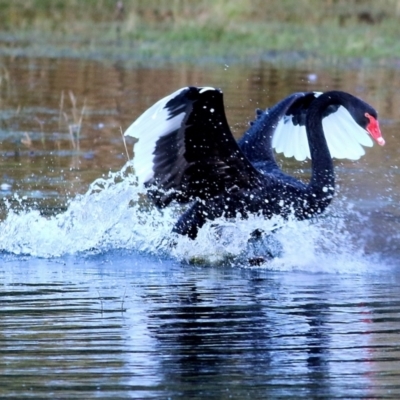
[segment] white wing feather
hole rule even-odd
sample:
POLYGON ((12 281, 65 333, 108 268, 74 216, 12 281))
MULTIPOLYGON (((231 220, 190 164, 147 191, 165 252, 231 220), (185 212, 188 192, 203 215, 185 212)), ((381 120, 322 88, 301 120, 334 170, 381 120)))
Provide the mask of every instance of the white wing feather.
POLYGON ((138 177, 140 182, 147 182, 154 176, 153 165, 154 151, 156 147, 156 143, 159 138, 167 135, 176 130, 180 127, 185 114, 184 112, 178 114, 170 119, 169 111, 165 107, 168 102, 187 88, 182 88, 160 100, 147 110, 129 126, 123 135, 133 137, 139 139, 134 148, 135 155, 133 161, 133 165, 135 172, 138 177))
MULTIPOLYGON (((373 143, 367 132, 360 127, 354 120, 349 112, 341 105, 337 111, 324 118, 322 122, 325 135, 332 158, 356 160, 365 154, 363 146, 371 147, 373 143)), ((287 157, 294 157, 297 161, 302 161, 310 157, 308 141, 305 126, 293 125, 291 116, 285 116, 278 124, 275 130, 272 140, 272 145, 277 153, 282 153, 287 157)))
POLYGON ((366 153, 362 146, 366 146, 371 147, 373 144, 372 139, 368 136, 367 132, 360 127, 354 120, 349 112, 341 105, 336 112, 323 119, 322 123, 329 150, 331 151, 331 156, 340 159, 344 159, 357 160, 366 153))
POLYGON ((308 142, 305 127, 293 124, 291 115, 280 120, 275 130, 272 140, 272 145, 277 153, 283 153, 285 157, 295 157, 296 160, 302 161, 310 157, 308 142))

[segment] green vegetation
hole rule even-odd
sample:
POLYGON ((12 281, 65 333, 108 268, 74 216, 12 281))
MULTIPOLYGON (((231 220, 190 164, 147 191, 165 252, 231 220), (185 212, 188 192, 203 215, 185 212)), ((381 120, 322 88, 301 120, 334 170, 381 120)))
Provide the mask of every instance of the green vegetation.
POLYGON ((206 62, 257 62, 263 60, 293 62, 311 61, 334 62, 339 59, 387 63, 400 57, 400 0, 186 0, 84 0, 0 0, 0 50, 3 54, 83 57, 130 61, 144 64, 174 61, 197 63, 206 62))

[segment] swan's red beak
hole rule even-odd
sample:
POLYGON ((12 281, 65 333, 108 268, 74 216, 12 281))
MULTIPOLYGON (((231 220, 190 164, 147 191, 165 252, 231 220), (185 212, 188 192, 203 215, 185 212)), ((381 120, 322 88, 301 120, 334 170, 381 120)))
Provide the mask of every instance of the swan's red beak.
POLYGON ((383 146, 385 143, 385 141, 382 136, 381 133, 378 120, 369 114, 365 112, 365 116, 369 119, 369 123, 366 129, 372 137, 379 145, 383 146))

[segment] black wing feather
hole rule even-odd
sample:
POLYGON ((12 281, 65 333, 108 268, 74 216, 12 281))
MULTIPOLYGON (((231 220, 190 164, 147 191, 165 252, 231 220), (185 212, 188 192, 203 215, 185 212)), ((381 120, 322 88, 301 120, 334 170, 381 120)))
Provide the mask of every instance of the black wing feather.
POLYGON ((254 186, 259 173, 247 159, 239 147, 231 132, 226 119, 223 102, 223 93, 218 89, 189 87, 167 103, 166 108, 180 112, 184 109, 185 115, 179 129, 157 140, 154 152, 153 166, 154 176, 146 185, 155 186, 156 190, 151 192, 152 197, 162 206, 166 205, 173 199, 183 202, 187 202, 197 198, 205 200, 222 193, 234 186, 241 188, 249 188, 254 186))

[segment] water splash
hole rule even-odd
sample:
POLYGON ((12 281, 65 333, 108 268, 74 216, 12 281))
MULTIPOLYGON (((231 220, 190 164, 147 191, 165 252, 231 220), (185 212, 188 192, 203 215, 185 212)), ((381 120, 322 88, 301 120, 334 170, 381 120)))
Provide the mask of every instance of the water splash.
POLYGON ((70 201, 66 212, 49 218, 41 215, 39 211, 29 209, 18 213, 10 209, 5 220, 0 223, 0 250, 12 254, 49 258, 70 255, 100 253, 118 249, 123 249, 154 254, 160 257, 173 258, 180 262, 204 264, 227 264, 245 266, 252 260, 267 260, 260 267, 279 271, 300 270, 317 272, 358 273, 376 269, 375 263, 365 256, 363 249, 346 227, 346 213, 353 212, 348 209, 339 216, 323 218, 317 221, 284 221, 278 217, 268 220, 255 216, 248 219, 228 221, 221 219, 207 223, 200 231, 195 242, 187 238, 172 234, 171 230, 181 210, 178 206, 159 211, 146 202, 128 163, 121 171, 95 181, 84 195, 78 196, 70 201), (263 232, 261 240, 253 240, 252 236, 255 230, 263 232), (271 253, 278 256, 273 259, 269 257, 271 253))

